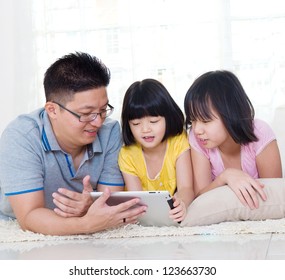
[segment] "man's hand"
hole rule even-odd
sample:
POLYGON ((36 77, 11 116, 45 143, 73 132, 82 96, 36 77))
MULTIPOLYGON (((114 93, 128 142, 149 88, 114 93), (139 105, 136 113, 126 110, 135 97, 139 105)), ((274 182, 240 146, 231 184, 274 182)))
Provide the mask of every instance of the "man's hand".
POLYGON ((53 210, 58 214, 63 217, 79 217, 85 215, 89 208, 93 202, 93 200, 90 195, 93 189, 90 183, 90 176, 88 175, 83 178, 83 189, 82 193, 71 191, 64 188, 59 188, 57 192, 53 193, 53 203, 58 207, 53 210))
POLYGON ((94 232, 120 226, 127 224, 132 224, 137 223, 139 217, 145 213, 147 206, 142 206, 136 205, 140 202, 140 198, 134 198, 132 199, 114 206, 109 206, 106 202, 110 196, 111 192, 109 188, 106 188, 103 193, 91 206, 88 210, 86 214, 82 218, 84 221, 85 231, 88 233, 94 232))

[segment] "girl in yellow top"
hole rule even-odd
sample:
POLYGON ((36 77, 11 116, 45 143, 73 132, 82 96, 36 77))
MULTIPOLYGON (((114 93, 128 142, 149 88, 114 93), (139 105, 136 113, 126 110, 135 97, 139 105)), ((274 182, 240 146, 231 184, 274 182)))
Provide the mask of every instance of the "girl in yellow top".
POLYGON ((119 165, 122 172, 127 190, 167 190, 173 196, 174 204, 174 209, 170 210, 170 217, 174 220, 178 222, 182 221, 185 217, 187 208, 194 198, 191 160, 190 155, 190 147, 188 142, 186 133, 183 128, 184 122, 184 115, 167 90, 159 81, 152 79, 144 79, 146 80, 136 82, 131 85, 126 92, 123 103, 121 119, 122 123, 122 132, 124 144, 119 155, 119 165))

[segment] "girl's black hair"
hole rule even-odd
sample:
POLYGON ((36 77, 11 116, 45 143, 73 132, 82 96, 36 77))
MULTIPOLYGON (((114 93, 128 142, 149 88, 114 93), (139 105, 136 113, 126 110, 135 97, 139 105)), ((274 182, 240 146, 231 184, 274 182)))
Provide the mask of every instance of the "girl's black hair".
POLYGON ((211 71, 202 75, 196 79, 187 92, 184 101, 184 108, 186 116, 186 128, 190 127, 192 121, 199 120, 205 121, 210 120, 214 117, 211 113, 211 107, 218 112, 227 130, 235 142, 239 144, 245 144, 259 140, 254 133, 253 121, 255 113, 254 108, 251 102, 237 77, 232 72, 224 70, 225 71, 211 71))
POLYGON ((163 141, 169 137, 183 133, 184 116, 182 111, 173 99, 163 84, 156 80, 152 79, 143 79, 145 80, 134 82, 127 90, 124 97, 121 117, 122 129, 122 135, 124 143, 127 146, 135 143, 135 140, 130 129, 129 120, 138 119, 148 116, 161 116, 165 118, 166 125, 166 129, 163 141))

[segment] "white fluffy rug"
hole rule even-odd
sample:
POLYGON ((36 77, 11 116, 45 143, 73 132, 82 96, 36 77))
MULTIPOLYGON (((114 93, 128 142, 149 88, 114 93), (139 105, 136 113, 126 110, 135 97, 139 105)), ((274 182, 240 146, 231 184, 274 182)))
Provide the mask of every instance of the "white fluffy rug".
POLYGON ((72 240, 97 239, 123 238, 138 237, 150 237, 159 236, 163 237, 168 236, 181 236, 204 235, 221 235, 244 234, 254 234, 277 233, 285 233, 285 217, 284 219, 257 221, 250 221, 228 222, 207 226, 187 227, 144 227, 137 225, 129 225, 122 227, 87 235, 52 236, 45 235, 22 231, 16 221, 0 221, 0 243, 9 243, 31 241, 49 241, 72 240))

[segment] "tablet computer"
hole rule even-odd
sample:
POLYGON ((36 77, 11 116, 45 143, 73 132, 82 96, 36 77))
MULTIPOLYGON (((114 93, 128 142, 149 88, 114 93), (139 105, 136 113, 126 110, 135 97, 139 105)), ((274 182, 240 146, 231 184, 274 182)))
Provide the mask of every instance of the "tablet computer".
MULTIPOLYGON (((140 198, 140 202, 136 205, 146 205, 147 207, 146 213, 138 219, 139 223, 144 226, 179 226, 179 223, 176 222, 169 218, 169 212, 173 207, 173 201, 168 191, 124 191, 120 192, 112 192, 111 195, 107 201, 107 205, 113 206, 118 204, 129 200, 133 198, 140 198)), ((91 196, 96 199, 103 193, 101 192, 91 192, 91 196)))

